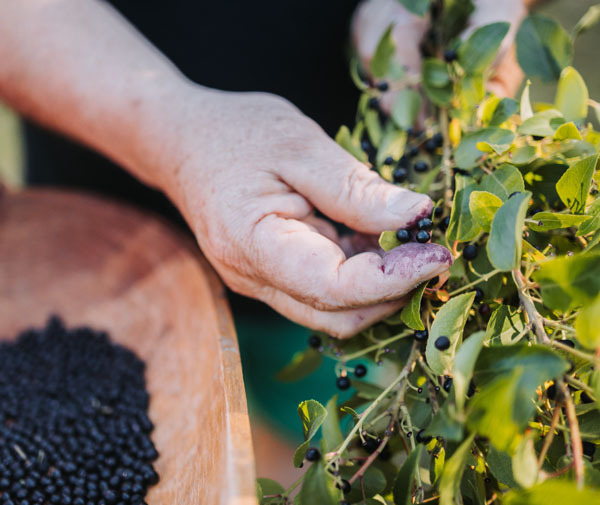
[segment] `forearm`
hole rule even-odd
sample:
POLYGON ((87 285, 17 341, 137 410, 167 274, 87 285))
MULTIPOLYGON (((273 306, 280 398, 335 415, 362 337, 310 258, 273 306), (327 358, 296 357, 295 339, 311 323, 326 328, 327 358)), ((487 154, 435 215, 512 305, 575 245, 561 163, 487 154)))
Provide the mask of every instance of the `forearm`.
POLYGON ((161 188, 169 177, 168 170, 176 168, 178 160, 171 158, 174 151, 169 144, 178 136, 164 133, 175 124, 168 119, 180 112, 184 102, 181 98, 190 86, 177 69, 114 10, 106 3, 96 0, 3 0, 0 4, 0 96, 12 106, 31 118, 77 139, 97 149, 127 168, 147 183, 161 188))

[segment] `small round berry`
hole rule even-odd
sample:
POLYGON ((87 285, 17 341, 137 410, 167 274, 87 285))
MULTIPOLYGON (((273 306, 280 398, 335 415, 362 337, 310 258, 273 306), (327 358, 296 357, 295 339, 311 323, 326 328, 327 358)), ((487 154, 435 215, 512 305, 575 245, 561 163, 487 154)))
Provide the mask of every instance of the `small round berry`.
POLYGON ((396 237, 400 243, 405 243, 409 242, 411 238, 411 234, 409 230, 405 229, 401 229, 396 232, 396 237))
POLYGON ((514 191, 516 192, 512 192, 508 197, 508 199, 509 199, 518 194, 522 192, 519 191, 514 191))
MULTIPOLYGON (((593 403, 594 401, 586 392, 582 392, 580 396, 580 399, 582 403, 587 404, 593 403)), ((0 484, 0 488, 1 490, 1 486, 0 484)))
POLYGON ((544 139, 545 137, 542 135, 532 135, 532 139, 535 141, 540 141, 544 139))
POLYGON ((477 257, 478 253, 478 249, 477 245, 473 244, 467 244, 463 249, 462 253, 464 258, 469 261, 472 261, 477 257))
POLYGON ((384 165, 390 165, 394 164, 394 158, 390 156, 387 156, 383 162, 384 165))
POLYGON ((435 392, 439 392, 440 391, 440 387, 439 386, 435 386, 435 388, 434 386, 435 392))
POLYGON ((424 161, 420 160, 416 162, 415 162, 413 166, 414 170, 421 173, 426 172, 429 168, 428 164, 424 161))
POLYGON ((443 213, 443 208, 444 207, 440 206, 435 207, 435 208, 433 213, 435 217, 441 217, 441 216, 443 213))
POLYGON ((321 338, 317 335, 311 335, 308 340, 308 346, 312 348, 317 349, 321 346, 322 342, 321 338))
POLYGON ((417 393, 420 394, 424 393, 423 392, 423 388, 421 387, 420 387, 417 389, 417 393))
POLYGON ((428 230, 432 229, 433 225, 433 223, 431 219, 427 218, 422 218, 424 219, 419 220, 417 224, 417 228, 420 230, 428 230))
POLYGON ((489 304, 485 303, 484 303, 480 305, 479 310, 480 315, 485 316, 489 315, 491 311, 489 304))
POLYGON ((445 216, 440 222, 438 226, 439 227, 441 231, 445 232, 449 226, 450 218, 449 216, 445 216))
POLYGON ((572 340, 568 339, 563 339, 565 340, 559 340, 559 342, 571 348, 575 348, 575 344, 572 340))
POLYGON ((438 146, 436 142, 432 137, 425 142, 424 147, 425 151, 431 154, 435 153, 436 150, 438 146))
POLYGON ((435 276, 435 277, 429 280, 428 285, 431 286, 435 286, 439 283, 440 279, 439 276, 435 276))
POLYGON ((339 390, 347 390, 350 386, 351 385, 350 380, 347 376, 341 376, 337 378, 336 384, 339 390))
POLYGON ((555 384, 551 384, 546 390, 546 395, 549 400, 555 400, 557 391, 555 384))
POLYGON ((350 493, 351 489, 351 485, 346 479, 342 479, 341 482, 341 487, 340 484, 336 484, 336 486, 339 490, 340 488, 344 494, 346 494, 350 493))
POLYGON ((306 451, 305 458, 307 461, 314 462, 319 460, 321 455, 319 450, 316 448, 310 448, 306 451))
POLYGON ((425 243, 429 241, 431 237, 430 236, 429 232, 425 230, 419 230, 416 235, 416 241, 420 243, 425 243))
POLYGON ((445 62, 450 63, 458 59, 458 54, 456 50, 454 49, 447 49, 444 53, 444 58, 445 62))
POLYGON ((467 393, 467 395, 469 398, 473 396, 475 394, 476 390, 476 386, 473 380, 471 378, 469 385, 467 393))
POLYGON ((451 343, 448 337, 446 336, 439 336, 435 341, 434 345, 438 350, 443 351, 449 349, 451 343))
POLYGON ((478 303, 482 301, 484 297, 484 295, 483 291, 479 288, 475 288, 474 293, 475 291, 475 297, 474 299, 475 303, 478 303))
POLYGON ((442 134, 440 133, 436 133, 432 138, 432 139, 435 143, 437 147, 442 147, 443 145, 444 140, 442 134))
POLYGON ((418 155, 419 151, 419 148, 416 146, 410 146, 407 151, 406 153, 408 157, 413 158, 418 155))
POLYGON ((393 174, 393 181, 396 183, 401 183, 406 181, 408 177, 408 172, 406 168, 400 167, 394 170, 392 176, 393 174))
POLYGON ((373 147, 369 140, 365 139, 364 138, 361 142, 361 149, 366 152, 372 151, 373 147))
POLYGON ((354 373, 357 378, 361 378, 365 376, 367 373, 367 369, 365 365, 359 364, 358 366, 357 364, 354 370, 354 373))
POLYGON ((425 435, 425 431, 426 430, 422 429, 417 432, 417 433, 415 437, 415 441, 418 443, 427 444, 431 442, 432 438, 431 436, 425 435))
POLYGON ((418 330, 414 332, 414 339, 419 342, 424 342, 427 340, 428 336, 428 331, 429 330, 426 329, 422 330, 418 330))
POLYGON ((453 382, 451 378, 447 378, 449 379, 446 379, 443 385, 444 390, 447 392, 449 392, 452 386, 452 382, 453 382))
POLYGON ((377 84, 376 86, 378 90, 382 92, 386 92, 389 88, 389 83, 386 81, 382 81, 378 83, 377 84))
POLYGON ((379 99, 376 97, 371 97, 368 102, 368 105, 370 108, 377 109, 379 108, 379 99))

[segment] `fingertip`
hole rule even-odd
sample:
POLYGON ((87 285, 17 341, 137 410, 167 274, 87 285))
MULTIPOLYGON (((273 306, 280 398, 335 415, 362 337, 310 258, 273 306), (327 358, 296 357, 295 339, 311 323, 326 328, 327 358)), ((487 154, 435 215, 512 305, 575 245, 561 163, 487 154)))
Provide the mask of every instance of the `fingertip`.
POLYGON ((397 276, 411 279, 418 283, 441 274, 449 269, 453 262, 453 258, 451 252, 443 246, 436 244, 431 244, 409 243, 397 247, 385 253, 382 260, 384 274, 392 276, 397 276))
POLYGON ((431 215, 433 208, 433 203, 430 197, 427 195, 398 188, 398 192, 389 198, 386 205, 387 210, 392 214, 398 218, 397 228, 403 227, 408 228, 414 226, 421 219, 431 215))

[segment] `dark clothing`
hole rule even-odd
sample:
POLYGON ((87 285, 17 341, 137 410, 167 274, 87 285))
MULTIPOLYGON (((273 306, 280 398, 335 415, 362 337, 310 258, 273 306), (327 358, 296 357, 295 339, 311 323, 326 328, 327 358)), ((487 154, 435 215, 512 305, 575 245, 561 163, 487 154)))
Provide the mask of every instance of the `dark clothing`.
MULTIPOLYGON (((112 0, 113 4, 190 79, 206 86, 231 91, 266 91, 284 96, 321 125, 330 135, 334 135, 340 124, 352 124, 357 94, 349 78, 345 53, 350 18, 358 0, 264 0, 252 2, 241 0, 144 0, 112 0)), ((147 188, 114 164, 88 149, 32 124, 26 124, 25 129, 26 149, 26 181, 31 184, 58 185, 92 190, 130 201, 174 217, 177 213, 161 194, 147 188)))

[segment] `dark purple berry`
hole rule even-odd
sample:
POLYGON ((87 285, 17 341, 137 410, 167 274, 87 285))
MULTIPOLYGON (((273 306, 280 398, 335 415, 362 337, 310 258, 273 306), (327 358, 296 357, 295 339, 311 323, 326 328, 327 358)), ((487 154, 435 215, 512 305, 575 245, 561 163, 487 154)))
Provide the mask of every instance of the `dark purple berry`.
POLYGON ((428 164, 424 161, 420 160, 416 162, 415 162, 413 166, 414 170, 417 172, 421 173, 426 172, 429 168, 428 164))
POLYGON ((317 335, 311 335, 308 340, 308 346, 312 348, 317 349, 321 346, 322 342, 321 338, 317 335))
POLYGON ((319 450, 316 448, 309 448, 306 452, 305 457, 307 461, 314 462, 319 460, 321 455, 319 450))
POLYGON ((443 387, 446 392, 449 392, 452 386, 452 382, 453 382, 451 378, 447 378, 444 382, 443 387))
POLYGON ((359 364, 358 366, 357 364, 354 370, 354 373, 357 378, 361 378, 365 376, 367 373, 367 369, 365 365, 359 364))
POLYGON ((445 62, 450 63, 458 59, 458 54, 456 50, 454 49, 446 49, 444 53, 444 58, 445 62))
POLYGON ((339 390, 347 390, 350 386, 351 385, 350 380, 347 376, 341 376, 337 378, 336 384, 339 390))
POLYGON ((400 243, 406 243, 410 241, 411 239, 411 234, 409 230, 405 229, 401 229, 396 232, 396 237, 400 243))
POLYGON ((425 435, 425 431, 426 430, 422 429, 417 432, 417 433, 415 437, 415 441, 418 443, 427 444, 431 442, 432 438, 431 436, 425 435))
POLYGON ((433 138, 429 138, 424 144, 424 147, 425 151, 431 154, 435 153, 438 147, 436 142, 433 138))
POLYGON ((419 230, 416 234, 416 241, 420 243, 425 243, 429 241, 431 237, 430 236, 429 232, 425 230, 419 230))
POLYGON ((477 257, 478 253, 478 249, 477 245, 473 244, 469 244, 464 247, 462 252, 465 259, 469 261, 472 261, 477 257))
POLYGON ((448 337, 446 336, 440 336, 435 340, 434 345, 438 350, 443 351, 448 350, 451 344, 451 343, 448 337))
POLYGON ((336 486, 337 488, 342 490, 343 494, 347 494, 350 493, 351 489, 351 485, 346 479, 342 479, 341 482, 341 487, 340 484, 336 484, 336 486))
POLYGON ((417 228, 420 230, 431 230, 433 226, 433 223, 431 219, 427 218, 422 218, 424 219, 419 220, 417 224, 417 228))
POLYGON ((394 158, 390 156, 388 158, 387 156, 383 162, 384 165, 390 165, 394 164, 394 158))
POLYGON ((406 168, 400 167, 394 170, 392 175, 393 177, 393 181, 396 183, 401 183, 406 181, 408 177, 408 172, 406 168))
POLYGON ((414 332, 414 339, 419 342, 424 342, 427 340, 428 336, 428 331, 429 330, 426 329, 422 330, 418 330, 414 332))
MULTIPOLYGON (((582 392, 580 396, 580 399, 582 403, 587 404, 593 403, 594 401, 586 392, 582 392)), ((0 489, 2 489, 2 487, 0 484, 0 489)))
POLYGON ((445 232, 449 226, 450 218, 449 216, 445 216, 440 222, 438 226, 439 227, 441 231, 445 232))
POLYGON ((384 92, 388 91, 389 87, 389 83, 386 81, 382 81, 378 83, 377 84, 376 86, 379 91, 384 92))
POLYGON ((475 291, 475 295, 474 302, 477 303, 478 303, 482 301, 484 297, 484 293, 483 292, 480 288, 475 288, 474 293, 475 291))

